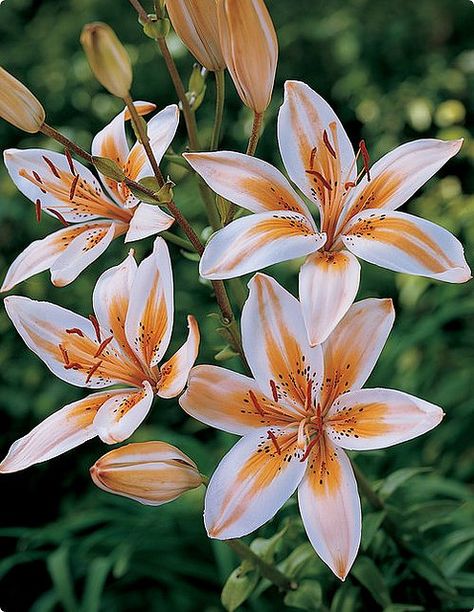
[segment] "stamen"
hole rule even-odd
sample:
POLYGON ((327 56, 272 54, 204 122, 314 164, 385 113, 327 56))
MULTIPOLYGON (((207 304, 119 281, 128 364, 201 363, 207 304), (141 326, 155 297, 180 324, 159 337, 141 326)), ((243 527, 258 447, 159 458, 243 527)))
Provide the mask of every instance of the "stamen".
POLYGON ((56 167, 50 159, 45 156, 42 156, 44 161, 46 162, 51 170, 55 177, 60 179, 61 178, 59 173, 56 167))
POLYGON ((313 382, 311 378, 307 383, 305 402, 305 410, 306 412, 310 412, 312 407, 312 388, 313 382))
POLYGON ((360 140, 359 146, 363 159, 364 168, 366 172, 367 176, 367 180, 369 181, 371 180, 369 167, 370 163, 370 158, 367 150, 366 145, 364 140, 360 140))
POLYGON ((323 133, 323 141, 329 152, 333 157, 335 159, 337 159, 336 151, 334 149, 329 140, 329 138, 326 130, 324 130, 323 133))
POLYGON ((38 199, 36 199, 35 204, 35 209, 37 222, 40 223, 41 219, 42 208, 41 207, 41 201, 38 199))
POLYGON ((111 337, 105 339, 99 346, 95 354, 94 353, 94 358, 96 358, 102 353, 109 343, 113 340, 113 336, 109 336, 111 337))
POLYGON ((101 343, 101 338, 100 327, 97 319, 93 314, 89 314, 89 319, 94 327, 97 339, 98 342, 101 343))
POLYGON ((91 368, 88 374, 85 382, 86 384, 89 383, 93 375, 101 365, 103 361, 99 361, 91 368))
POLYGON ((46 208, 46 210, 50 212, 55 216, 56 216, 61 223, 66 227, 70 226, 69 225, 69 224, 63 216, 63 215, 56 210, 51 208, 46 208))
POLYGON ((66 147, 65 152, 65 154, 70 170, 73 175, 76 175, 76 171, 74 165, 72 157, 69 150, 66 147))
POLYGON ((319 435, 318 435, 309 443, 300 461, 301 462, 305 461, 308 457, 311 451, 319 439, 319 435))
POLYGON ((275 447, 276 451, 280 456, 281 454, 281 449, 278 442, 276 437, 274 433, 269 430, 267 433, 268 435, 268 439, 270 439, 275 447))
POLYGON ((314 162, 317 151, 317 147, 315 147, 311 150, 310 157, 310 169, 313 169, 314 167, 314 162))
POLYGON ((78 369, 82 369, 82 365, 77 362, 69 362, 69 363, 64 365, 64 369, 68 370, 71 369, 77 368, 78 369))
POLYGON ((274 381, 272 380, 270 380, 270 385, 273 397, 273 400, 276 402, 274 403, 278 403, 278 393, 276 385, 274 381))
POLYGON ((251 400, 253 404, 255 409, 263 416, 265 416, 265 414, 258 401, 256 396, 255 395, 252 390, 249 390, 249 395, 251 400))
POLYGON ((352 181, 351 181, 344 183, 344 189, 346 190, 350 188, 352 188, 356 186, 356 183, 352 181))
POLYGON ((330 191, 332 191, 332 187, 331 185, 324 177, 320 172, 313 170, 306 170, 305 172, 316 177, 322 182, 324 187, 325 187, 330 191))
POLYGON ((59 343, 59 348, 62 354, 63 359, 66 365, 68 365, 70 361, 69 362, 69 357, 66 349, 60 344, 59 343))
POLYGON ((69 334, 76 334, 80 336, 80 337, 84 337, 84 334, 81 329, 77 328, 71 328, 64 331, 69 334))
POLYGON ((297 446, 299 449, 303 449, 305 447, 306 443, 306 437, 305 428, 307 424, 307 423, 306 419, 302 419, 299 424, 298 431, 297 442, 297 446))
POLYGON ((73 200, 78 182, 80 177, 78 176, 80 175, 76 175, 72 182, 69 195, 69 200, 73 200))
MULTIPOLYGON (((43 182, 41 178, 37 172, 33 170, 32 172, 33 176, 36 180, 38 183, 43 184, 43 182)), ((46 194, 47 192, 44 188, 40 187, 42 193, 46 194)))

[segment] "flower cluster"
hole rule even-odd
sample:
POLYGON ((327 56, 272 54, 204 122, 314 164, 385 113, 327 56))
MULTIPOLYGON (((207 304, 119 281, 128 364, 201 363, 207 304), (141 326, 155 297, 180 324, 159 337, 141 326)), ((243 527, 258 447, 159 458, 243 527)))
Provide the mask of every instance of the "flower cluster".
MULTIPOLYGON (((89 155, 45 123, 45 112, 36 97, 1 68, 0 116, 28 133, 41 132, 66 146, 64 154, 45 149, 5 150, 4 162, 15 185, 34 205, 38 223, 45 212, 65 226, 28 246, 9 267, 1 290, 7 291, 35 274, 50 269, 52 284, 62 287, 71 282, 107 249, 113 239, 124 234, 126 242, 150 238, 178 223, 199 255, 201 276, 212 281, 230 340, 249 368, 251 377, 213 365, 195 365, 200 339, 197 321, 188 316, 188 339, 176 353, 163 362, 170 343, 174 316, 172 263, 164 237, 155 237, 151 254, 137 265, 132 249, 124 261, 99 276, 92 295, 93 313, 87 318, 53 304, 16 296, 5 297, 6 312, 24 341, 57 377, 73 385, 99 390, 57 411, 12 446, 0 466, 0 472, 15 472, 61 454, 98 435, 107 445, 122 442, 131 436, 150 411, 155 395, 162 399, 177 398, 184 411, 205 424, 242 437, 219 464, 207 487, 204 518, 209 537, 227 540, 249 534, 271 519, 296 490, 304 527, 316 552, 340 579, 345 579, 357 554, 361 532, 361 508, 352 463, 345 451, 381 449, 419 436, 439 424, 444 414, 441 408, 403 392, 389 389, 363 389, 394 324, 394 308, 389 299, 367 299, 354 303, 361 279, 358 258, 392 270, 459 284, 471 278, 461 244, 446 228, 397 210, 459 150, 463 142, 426 139, 403 144, 372 165, 364 140, 355 152, 340 121, 328 103, 303 82, 287 81, 278 119, 278 139, 282 160, 295 189, 280 171, 253 155, 263 114, 271 99, 278 55, 277 38, 263 0, 167 0, 167 12, 175 30, 199 62, 211 72, 228 70, 243 102, 255 113, 254 129, 246 154, 232 151, 184 152, 188 165, 227 206, 205 248, 174 202, 170 181, 164 179, 159 166, 177 131, 180 113, 178 105, 167 106, 146 123, 142 117, 156 109, 153 103, 132 101, 129 93, 133 78, 129 57, 108 25, 89 24, 80 38, 95 76, 113 94, 124 100, 125 109, 93 139, 89 155), (299 275, 299 301, 270 277, 258 271, 272 264, 305 256, 299 275), (222 280, 255 272, 241 315, 241 340, 222 280), (130 148, 126 133, 126 122, 132 123, 138 141, 130 148), (71 155, 71 151, 96 167, 98 177, 71 155)), ((206 482, 195 463, 178 449, 164 442, 154 441, 114 448, 91 467, 91 478, 101 489, 152 505, 160 505, 206 482)), ((163 15, 141 17, 147 33, 157 39, 166 54, 165 3, 157 3, 163 15)), ((188 98, 180 100, 188 128, 193 125, 188 98)))

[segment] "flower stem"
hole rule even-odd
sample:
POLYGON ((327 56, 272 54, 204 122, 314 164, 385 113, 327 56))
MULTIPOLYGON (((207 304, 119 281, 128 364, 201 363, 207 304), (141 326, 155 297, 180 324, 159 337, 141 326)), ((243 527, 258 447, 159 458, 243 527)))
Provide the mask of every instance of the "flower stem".
POLYGON ((216 93, 216 105, 214 122, 210 146, 210 150, 214 151, 218 149, 224 109, 225 95, 225 74, 224 70, 215 71, 216 93))
POLYGON ((160 235, 166 240, 188 251, 195 252, 196 250, 191 243, 187 240, 171 232, 164 230, 166 231, 162 231, 160 235))
POLYGON ((264 113, 256 113, 255 111, 254 115, 251 133, 248 143, 247 147, 246 154, 252 156, 254 155, 260 138, 261 132, 262 122, 263 124, 264 113))
POLYGON ((266 562, 252 551, 251 548, 239 539, 224 540, 226 544, 239 556, 241 560, 248 560, 256 567, 262 576, 266 578, 282 590, 288 591, 296 589, 298 585, 279 570, 273 565, 266 562))

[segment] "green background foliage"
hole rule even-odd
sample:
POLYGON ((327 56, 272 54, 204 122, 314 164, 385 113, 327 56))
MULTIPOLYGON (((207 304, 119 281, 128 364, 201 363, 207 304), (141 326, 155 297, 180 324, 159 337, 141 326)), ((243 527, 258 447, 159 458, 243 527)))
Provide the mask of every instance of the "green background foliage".
MULTIPOLYGON (((253 546, 302 583, 299 590, 284 597, 256 576, 252 567, 243 567, 225 588, 223 602, 232 610, 258 585, 241 609, 263 612, 282 608, 342 612, 365 610, 405 611, 470 610, 474 604, 472 495, 468 485, 473 476, 472 413, 473 299, 472 284, 450 285, 392 273, 364 263, 360 296, 393 297, 398 315, 394 330, 368 386, 392 386, 443 406, 446 418, 434 432, 402 446, 355 457, 386 502, 385 510, 373 508, 364 500, 364 531, 360 556, 345 584, 341 584, 317 558, 305 538, 293 499, 260 533, 253 546)), ((422 137, 465 138, 463 149, 404 209, 444 225, 463 240, 469 260, 474 242, 474 140, 472 134, 474 99, 474 51, 470 48, 474 26, 474 8, 470 0, 297 0, 267 0, 280 40, 280 58, 275 92, 257 155, 280 166, 276 137, 276 117, 285 78, 303 79, 331 102, 343 120, 354 143, 363 137, 374 160, 401 142, 422 137)), ((154 510, 97 490, 89 479, 88 468, 107 448, 94 440, 64 456, 20 473, 0 477, 0 607, 7 612, 84 611, 212 611, 221 609, 220 589, 239 561, 224 544, 207 540, 201 520, 202 490, 191 492, 172 504, 154 510)), ((115 28, 134 60, 134 98, 154 101, 161 107, 176 100, 171 83, 153 41, 144 37, 126 0, 6 0, 0 7, 0 63, 29 85, 46 107, 50 123, 87 148, 94 136, 121 108, 92 78, 78 40, 83 23, 103 19, 115 28)), ((55 378, 21 341, 2 309, 0 313, 0 453, 53 411, 85 394, 55 378)), ((174 443, 194 458, 203 472, 210 473, 234 438, 211 430, 184 416, 176 401, 157 400, 149 417, 133 438, 137 441, 159 439, 174 443)), ((192 311, 200 322, 203 339, 199 362, 210 363, 223 344, 208 313, 216 310, 209 285, 198 280, 197 265, 171 246, 174 267, 176 308, 173 349, 185 339, 185 315, 192 311)), ((37 226, 32 205, 21 195, 0 168, 0 266, 2 274, 26 245, 59 226, 55 219, 45 219, 37 226)), ((98 274, 123 259, 128 249, 119 238, 102 258, 65 289, 53 288, 46 272, 21 284, 13 293, 52 301, 87 315, 91 310, 91 291, 98 274)), ((251 120, 229 81, 222 147, 243 151, 251 120)), ((176 201, 202 232, 206 220, 196 185, 178 166, 163 167, 177 181, 176 201)), ((1 147, 55 147, 42 136, 28 136, 0 122, 1 147)), ((202 140, 211 136, 215 87, 211 77, 198 119, 202 140)), ((271 268, 270 272, 295 293, 298 262, 292 262, 271 268)), ((169 43, 185 81, 194 62, 173 35, 169 43)), ((150 251, 151 239, 135 244, 138 259, 150 251)), ((174 147, 179 153, 185 144, 182 124, 174 147)), ((238 369, 238 361, 225 364, 238 369)))

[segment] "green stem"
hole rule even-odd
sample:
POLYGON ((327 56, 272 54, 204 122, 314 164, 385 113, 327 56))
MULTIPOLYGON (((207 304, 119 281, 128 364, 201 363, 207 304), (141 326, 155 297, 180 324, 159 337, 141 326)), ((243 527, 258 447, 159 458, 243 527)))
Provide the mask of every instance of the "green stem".
POLYGON ((264 113, 258 113, 254 112, 253 122, 252 127, 251 134, 248 143, 247 147, 246 154, 252 156, 254 155, 260 138, 261 132, 261 128, 263 123, 264 113))
POLYGON ((191 243, 187 240, 171 232, 164 230, 166 231, 162 231, 160 235, 169 242, 173 243, 188 251, 196 252, 196 250, 191 243))
POLYGON ((224 109, 225 95, 225 70, 220 70, 215 72, 216 92, 216 103, 215 116, 210 146, 210 150, 214 151, 218 149, 224 109))
POLYGON ((268 579, 276 586, 283 590, 287 591, 296 589, 298 585, 279 570, 273 565, 266 562, 252 551, 246 544, 239 539, 229 539, 224 542, 237 554, 241 560, 248 560, 256 567, 262 576, 268 579))

